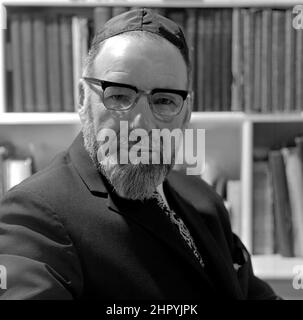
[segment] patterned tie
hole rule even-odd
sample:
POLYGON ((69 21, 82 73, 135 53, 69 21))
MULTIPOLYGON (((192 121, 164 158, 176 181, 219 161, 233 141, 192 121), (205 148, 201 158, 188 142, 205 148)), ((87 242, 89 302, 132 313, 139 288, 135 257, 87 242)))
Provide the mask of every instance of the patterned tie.
POLYGON ((153 196, 157 201, 159 205, 161 208, 169 218, 173 225, 177 227, 180 234, 198 260, 201 266, 204 267, 205 265, 202 258, 188 229, 182 219, 172 210, 167 206, 162 197, 158 192, 155 192, 153 196))

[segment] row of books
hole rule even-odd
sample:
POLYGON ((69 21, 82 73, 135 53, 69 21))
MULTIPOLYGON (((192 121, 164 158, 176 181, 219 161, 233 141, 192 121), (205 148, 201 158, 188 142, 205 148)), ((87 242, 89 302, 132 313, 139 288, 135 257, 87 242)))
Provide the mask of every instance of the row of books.
POLYGON ((259 157, 255 159, 253 173, 253 254, 267 254, 278 253, 284 256, 290 257, 297 256, 303 257, 303 155, 303 136, 295 138, 293 145, 276 150, 270 150, 267 157, 259 157))
POLYGON ((296 30, 293 26, 293 20, 295 16, 291 9, 286 10, 258 9, 233 9, 233 32, 232 39, 233 43, 232 62, 232 71, 233 75, 232 90, 232 110, 239 111, 268 113, 269 112, 298 112, 303 110, 303 89, 302 85, 303 79, 303 30, 296 30))
POLYGON ((9 17, 9 31, 7 35, 7 69, 8 111, 19 112, 74 112, 77 93, 77 84, 80 77, 84 59, 88 50, 88 23, 87 19, 82 17, 65 15, 14 14, 9 17))
MULTIPOLYGON (((283 10, 263 8, 259 9, 231 8, 154 8, 160 13, 177 22, 183 29, 188 41, 192 63, 192 73, 191 84, 194 94, 194 111, 209 111, 286 112, 303 111, 303 57, 302 52, 303 30, 295 30, 292 26, 293 15, 291 10, 283 10)), ((7 69, 8 111, 21 112, 74 111, 77 103, 77 84, 81 75, 84 59, 87 53, 92 36, 113 16, 131 8, 110 6, 93 8, 90 16, 41 12, 29 13, 15 12, 8 15, 7 48, 7 69)))
POLYGON ((8 143, 3 143, 5 144, 0 144, 0 201, 3 196, 5 192, 21 182, 25 179, 32 175, 33 171, 33 164, 31 156, 21 156, 16 154, 14 149, 12 145, 8 143))

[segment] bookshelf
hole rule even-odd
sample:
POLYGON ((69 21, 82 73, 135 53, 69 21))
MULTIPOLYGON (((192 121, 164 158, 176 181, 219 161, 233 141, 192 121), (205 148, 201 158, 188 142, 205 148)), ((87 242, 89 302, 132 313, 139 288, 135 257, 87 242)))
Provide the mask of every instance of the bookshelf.
MULTIPOLYGON (((206 129, 206 156, 210 161, 216 161, 216 165, 231 179, 239 179, 241 183, 241 209, 242 213, 240 237, 249 250, 252 251, 252 226, 253 212, 252 208, 253 176, 253 151, 256 144, 264 143, 268 145, 274 137, 275 129, 272 129, 265 142, 262 136, 272 128, 283 128, 286 133, 293 129, 293 133, 298 133, 303 125, 303 113, 249 114, 242 112, 230 111, 226 112, 193 112, 191 120, 191 126, 206 129)), ((66 148, 80 129, 80 123, 78 115, 72 112, 57 113, 53 112, 48 113, 32 112, 20 113, 6 112, 5 65, 4 31, 0 29, 0 140, 8 140, 13 142, 17 148, 28 149, 36 153, 36 163, 37 169, 43 168, 56 153, 66 148)), ((257 7, 288 8, 298 5, 302 5, 302 1, 289 1, 285 0, 273 1, 268 0, 244 1, 213 0, 195 1, 162 0, 96 1, 91 0, 83 1, 64 0, 44 1, 27 1, 7 0, 3 2, 6 7, 14 8, 23 7, 49 7, 53 9, 74 10, 90 9, 99 6, 135 6, 162 7, 195 8, 216 8, 257 7)), ((278 255, 257 255, 252 257, 256 275, 269 281, 277 291, 290 297, 302 297, 298 291, 294 292, 290 285, 293 275, 293 266, 298 265, 303 265, 303 258, 285 258, 278 255)))

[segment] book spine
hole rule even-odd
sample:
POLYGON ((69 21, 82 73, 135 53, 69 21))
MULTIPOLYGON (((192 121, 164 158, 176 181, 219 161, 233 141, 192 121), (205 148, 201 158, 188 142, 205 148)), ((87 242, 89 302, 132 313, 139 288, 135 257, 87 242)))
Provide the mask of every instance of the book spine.
POLYGON ((35 95, 35 101, 36 111, 41 112, 48 112, 48 104, 47 81, 47 67, 46 54, 46 40, 45 19, 43 16, 37 15, 33 17, 33 35, 34 45, 33 47, 35 59, 34 77, 35 95))
POLYGON ((278 10, 273 10, 272 17, 272 79, 272 112, 279 112, 283 111, 284 107, 284 70, 285 66, 284 53, 284 40, 285 32, 284 13, 278 10))
POLYGON ((60 57, 59 27, 58 18, 56 15, 51 15, 47 17, 47 65, 49 101, 50 111, 53 112, 58 112, 62 111, 62 106, 61 89, 62 87, 60 75, 61 66, 60 57))
POLYGON ((61 60, 61 69, 62 89, 63 111, 69 112, 73 112, 75 108, 74 104, 73 93, 73 64, 72 41, 72 34, 71 17, 67 16, 62 16, 59 18, 60 28, 60 38, 61 60))
POLYGON ((232 76, 232 71, 231 73, 232 65, 232 60, 231 56, 232 52, 232 10, 228 9, 223 9, 222 14, 221 40, 222 45, 221 46, 221 52, 222 50, 221 58, 222 62, 221 63, 222 67, 221 82, 221 93, 222 97, 221 102, 221 111, 231 111, 231 98, 232 76))
POLYGON ((204 72, 203 83, 204 97, 203 110, 208 111, 213 111, 213 98, 214 76, 213 72, 214 68, 214 62, 212 58, 214 47, 213 35, 214 27, 214 9, 206 9, 204 17, 205 20, 204 25, 205 32, 204 33, 204 56, 203 54, 204 61, 203 66, 204 66, 203 70, 204 72))
POLYGON ((295 30, 292 25, 293 15, 291 10, 287 10, 285 13, 286 17, 285 18, 285 93, 284 112, 290 112, 294 111, 295 85, 294 79, 295 77, 295 30))
POLYGON ((243 95, 243 70, 244 66, 243 43, 244 39, 243 34, 243 10, 238 8, 234 8, 232 14, 232 67, 231 65, 232 71, 232 85, 231 108, 232 111, 243 111, 244 98, 243 95))
POLYGON ((247 113, 252 112, 253 107, 253 63, 254 59, 253 50, 254 46, 253 25, 253 13, 247 8, 244 12, 243 30, 244 36, 244 44, 243 42, 244 50, 244 109, 247 113))
POLYGON ((298 148, 294 147, 289 148, 283 148, 282 152, 285 164, 286 175, 287 179, 287 183, 289 191, 290 204, 292 212, 293 225, 294 247, 294 252, 295 256, 303 256, 303 214, 302 216, 303 208, 303 197, 302 199, 303 190, 302 165, 298 153, 298 148))
POLYGON ((23 104, 25 112, 31 112, 35 111, 34 100, 34 88, 33 84, 34 76, 33 78, 34 73, 33 52, 33 35, 32 20, 30 14, 22 14, 21 19, 21 46, 22 76, 22 80, 24 87, 24 97, 23 104))
MULTIPOLYGON (((13 74, 12 50, 11 31, 11 23, 12 22, 8 21, 8 28, 5 35, 5 44, 3 50, 0 49, 0 60, 4 61, 3 67, 5 64, 5 71, 3 75, 2 74, 3 80, 2 82, 0 78, 0 85, 4 86, 4 90, 3 95, 0 102, 0 112, 9 112, 13 111, 13 74), (6 105, 5 107, 4 101, 6 101, 6 105)), ((1 97, 1 92, 0 95, 1 97)))
POLYGON ((253 254, 270 254, 274 253, 274 243, 273 212, 272 187, 270 180, 269 169, 267 161, 255 161, 253 168, 253 254))
POLYGON ((262 40, 261 49, 261 112, 266 113, 270 112, 272 107, 272 102, 271 98, 272 98, 271 92, 272 86, 271 82, 272 78, 271 76, 272 72, 271 68, 272 64, 272 34, 271 30, 272 26, 272 18, 271 20, 272 14, 271 9, 264 9, 262 12, 262 32, 261 36, 262 40))
POLYGON ((213 67, 212 72, 213 76, 213 80, 212 101, 213 99, 211 111, 219 111, 222 107, 222 85, 221 81, 223 76, 222 67, 223 69, 222 59, 223 61, 222 55, 223 56, 227 53, 221 49, 223 49, 222 44, 223 37, 222 33, 223 17, 221 8, 214 10, 212 19, 213 23, 213 42, 212 59, 211 59, 213 67))
POLYGON ((204 79, 206 75, 204 71, 205 57, 205 48, 204 44, 205 32, 205 23, 204 10, 200 9, 198 11, 198 22, 197 45, 197 61, 196 59, 197 65, 196 69, 197 71, 197 91, 195 97, 197 107, 197 111, 204 111, 204 98, 205 92, 204 83, 204 79))
POLYGON ((261 11, 257 10, 254 14, 253 16, 254 20, 254 34, 255 38, 254 47, 254 74, 253 79, 254 77, 253 90, 253 111, 256 112, 260 112, 261 110, 261 83, 262 75, 261 77, 262 72, 261 67, 261 27, 262 27, 261 22, 262 22, 261 17, 261 11))
POLYGON ((302 87, 303 79, 303 54, 302 56, 303 48, 303 31, 301 30, 296 30, 296 60, 296 68, 295 77, 296 81, 295 90, 296 90, 295 97, 295 111, 299 111, 297 112, 303 111, 303 85, 302 87))
POLYGON ((269 163, 271 178, 273 189, 274 209, 275 237, 275 241, 276 251, 282 255, 288 257, 294 257, 294 245, 292 221, 289 194, 287 183, 284 160, 282 154, 280 150, 269 151, 269 163))

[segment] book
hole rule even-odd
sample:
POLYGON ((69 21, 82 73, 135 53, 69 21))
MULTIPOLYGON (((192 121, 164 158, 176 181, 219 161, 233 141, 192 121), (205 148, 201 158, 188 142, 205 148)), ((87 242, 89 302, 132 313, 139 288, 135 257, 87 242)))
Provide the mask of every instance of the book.
POLYGON ((54 14, 55 15, 49 15, 46 20, 47 47, 47 73, 48 77, 47 81, 48 85, 49 101, 49 111, 54 112, 58 112, 62 111, 62 85, 60 73, 61 68, 60 53, 59 28, 58 16, 54 14))
POLYGON ((20 27, 21 37, 21 56, 22 84, 24 88, 24 92, 22 104, 23 104, 23 112, 31 112, 35 111, 34 104, 34 85, 33 87, 34 80, 33 73, 34 68, 33 45, 33 35, 32 20, 31 15, 27 14, 21 14, 21 23, 20 27))
POLYGON ((297 30, 295 31, 296 43, 296 48, 295 77, 295 105, 294 109, 298 112, 303 111, 303 90, 302 86, 303 80, 303 54, 302 56, 303 48, 303 34, 302 30, 297 30))
POLYGON ((20 15, 16 14, 12 14, 10 17, 9 22, 11 41, 11 51, 7 53, 12 56, 12 111, 17 112, 22 112, 23 110, 24 96, 23 92, 24 90, 23 86, 21 54, 21 19, 20 15))
POLYGON ((213 107, 213 100, 214 76, 213 72, 214 68, 214 60, 212 59, 213 55, 214 44, 213 40, 214 40, 213 36, 214 26, 214 9, 205 9, 203 14, 204 20, 204 37, 203 46, 204 44, 203 50, 204 52, 202 58, 204 59, 203 66, 203 70, 204 74, 203 78, 202 89, 204 92, 203 110, 208 111, 212 111, 213 107))
POLYGON ((33 15, 33 48, 35 60, 34 75, 34 80, 33 84, 35 88, 35 111, 40 112, 45 112, 49 111, 48 104, 47 79, 47 63, 46 54, 47 56, 46 47, 46 28, 45 17, 39 14, 33 15))
POLYGON ((73 73, 73 64, 72 41, 72 21, 70 16, 60 16, 59 19, 60 48, 61 58, 61 72, 60 77, 62 81, 62 111, 71 112, 75 111, 74 100, 73 73))
POLYGON ((84 17, 76 16, 72 16, 72 43, 73 65, 73 85, 75 112, 78 101, 78 87, 79 81, 82 76, 82 72, 84 67, 85 58, 88 52, 88 41, 89 37, 88 26, 88 19, 84 17))
POLYGON ((292 215, 293 236, 294 240, 294 252, 295 256, 303 256, 303 214, 302 216, 303 208, 303 186, 302 165, 301 161, 299 157, 299 149, 296 147, 283 147, 282 150, 283 158, 285 163, 285 167, 287 182, 289 193, 290 204, 292 215))
POLYGON ((292 25, 293 15, 292 10, 286 10, 285 15, 285 72, 284 70, 285 76, 285 82, 284 89, 285 87, 284 100, 284 112, 290 112, 294 110, 295 98, 295 67, 295 30, 292 25))
POLYGON ((272 186, 270 178, 269 166, 267 161, 254 161, 253 168, 253 227, 253 254, 270 254, 274 253, 274 232, 273 209, 272 186))
POLYGON ((244 71, 244 47, 243 43, 244 41, 243 28, 243 24, 244 10, 239 8, 234 8, 232 11, 232 61, 231 68, 232 72, 231 103, 231 111, 242 111, 244 103, 244 81, 243 77, 244 71))
POLYGON ((254 65, 254 31, 253 10, 245 9, 243 12, 243 34, 244 42, 243 40, 244 60, 244 70, 243 68, 244 74, 244 110, 249 113, 251 113, 253 109, 253 93, 254 75, 253 71, 254 65))
POLYGON ((205 31, 205 27, 204 12, 201 8, 198 11, 198 19, 197 26, 198 24, 197 39, 197 54, 196 67, 197 73, 196 80, 197 78, 196 89, 195 99, 197 107, 195 111, 203 111, 205 90, 203 84, 204 86, 204 79, 206 75, 204 71, 205 55, 204 45, 205 31))
POLYGON ((221 64, 222 68, 221 75, 219 78, 221 82, 221 89, 220 96, 222 96, 220 103, 221 111, 231 111, 231 103, 232 71, 231 73, 232 65, 232 56, 231 58, 232 52, 232 9, 222 9, 222 26, 220 31, 221 35, 220 34, 221 40, 221 64))
POLYGON ((275 235, 275 240, 276 252, 286 257, 294 257, 294 245, 292 219, 292 214, 290 204, 289 194, 286 175, 285 166, 281 150, 273 150, 269 152, 269 165, 273 190, 273 195, 275 235))
POLYGON ((259 10, 256 10, 253 15, 254 23, 254 38, 255 38, 253 51, 254 49, 254 59, 253 64, 254 68, 253 73, 253 95, 252 108, 253 112, 260 112, 261 110, 261 82, 263 71, 262 73, 261 66, 261 43, 262 21, 262 17, 261 13, 263 13, 259 10))
POLYGON ((229 180, 227 181, 226 190, 226 199, 230 209, 229 214, 230 212, 230 219, 231 223, 232 231, 240 237, 241 237, 241 181, 239 180, 229 180))
POLYGON ((213 61, 212 65, 213 67, 211 71, 213 78, 213 84, 211 94, 212 92, 212 100, 211 111, 219 111, 222 107, 222 93, 223 93, 222 89, 223 67, 223 59, 222 57, 227 53, 223 51, 222 43, 223 37, 222 31, 223 29, 223 20, 224 18, 221 9, 214 10, 212 18, 213 22, 212 38, 213 44, 211 60, 209 60, 210 65, 212 60, 213 61))
POLYGON ((271 95, 272 85, 271 81, 272 79, 272 45, 272 9, 265 9, 262 11, 261 44, 261 70, 262 70, 260 82, 261 84, 261 98, 260 107, 262 113, 267 113, 271 111, 272 105, 272 93, 271 95))
POLYGON ((272 112, 280 112, 284 110, 284 88, 285 66, 284 51, 285 47, 284 43, 285 39, 285 16, 283 11, 277 10, 273 10, 272 13, 272 112))

